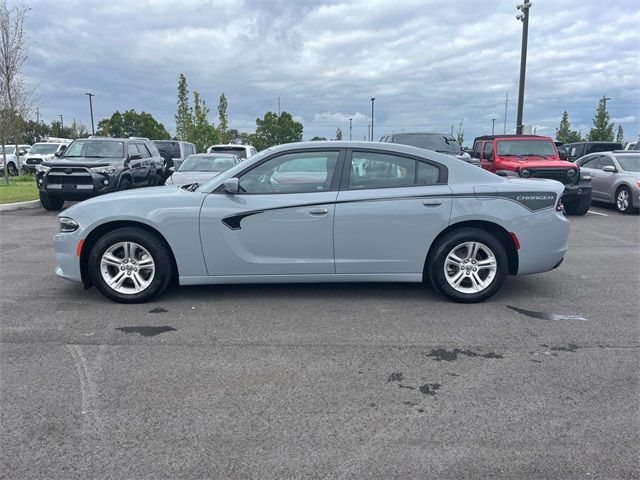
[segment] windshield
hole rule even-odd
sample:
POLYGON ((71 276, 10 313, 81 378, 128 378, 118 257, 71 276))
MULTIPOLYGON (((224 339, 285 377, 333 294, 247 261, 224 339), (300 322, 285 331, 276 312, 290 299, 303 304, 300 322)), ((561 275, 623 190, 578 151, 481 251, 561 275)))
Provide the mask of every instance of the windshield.
POLYGON ((58 150, 60 144, 52 143, 43 143, 39 144, 34 144, 30 150, 28 154, 40 154, 44 155, 53 154, 58 150))
POLYGON ((234 157, 225 156, 190 155, 181 164, 176 171, 183 172, 222 172, 227 170, 235 165, 234 157))
POLYGON ((158 149, 164 151, 173 158, 177 159, 181 158, 180 147, 179 142, 175 141, 154 141, 154 143, 158 149))
MULTIPOLYGON (((5 153, 9 155, 14 153, 15 149, 15 146, 4 146, 5 153)), ((1 154, 1 150, 0 152, 1 154)))
POLYGON ((448 135, 438 134, 397 134, 393 137, 395 143, 403 144, 431 150, 438 152, 459 155, 462 149, 458 142, 452 137, 448 135))
POLYGON ((241 158, 247 158, 246 151, 245 147, 240 146, 236 147, 231 146, 213 146, 209 148, 209 152, 212 153, 218 152, 221 153, 232 153, 237 155, 241 158))
POLYGON ((93 158, 99 159, 104 158, 124 158, 124 141, 99 140, 89 139, 87 140, 76 140, 65 150, 64 158, 72 158, 76 157, 93 158))
POLYGON ((499 156, 538 156, 545 157, 555 156, 556 154, 553 143, 547 140, 515 140, 511 141, 497 141, 497 152, 499 156))
POLYGON ((616 157, 621 167, 624 171, 633 172, 640 172, 640 155, 620 155, 616 157))

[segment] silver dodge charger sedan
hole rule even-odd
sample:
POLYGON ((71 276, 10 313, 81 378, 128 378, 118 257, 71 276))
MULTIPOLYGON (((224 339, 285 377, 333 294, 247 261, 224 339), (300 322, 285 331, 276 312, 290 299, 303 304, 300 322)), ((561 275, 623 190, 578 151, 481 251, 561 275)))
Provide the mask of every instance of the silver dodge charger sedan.
POLYGON ((289 144, 267 149, 205 183, 182 188, 158 187, 112 193, 82 202, 59 214, 60 231, 55 237, 58 276, 96 288, 113 301, 130 303, 146 301, 161 293, 174 278, 182 285, 247 283, 338 282, 421 282, 426 279, 443 295, 457 302, 480 302, 494 295, 508 276, 544 272, 560 266, 566 251, 569 225, 561 210, 562 184, 551 180, 506 179, 441 153, 395 144, 338 141, 289 144))

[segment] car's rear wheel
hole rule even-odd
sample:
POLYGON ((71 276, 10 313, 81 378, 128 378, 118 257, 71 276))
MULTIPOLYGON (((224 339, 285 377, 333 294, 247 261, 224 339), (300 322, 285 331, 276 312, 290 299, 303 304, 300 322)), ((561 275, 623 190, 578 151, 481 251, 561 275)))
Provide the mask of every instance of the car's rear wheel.
POLYGON ((7 171, 9 176, 18 176, 18 172, 19 173, 14 163, 10 162, 7 166, 7 171))
POLYGON ((64 204, 64 199, 56 196, 51 196, 41 191, 40 190, 39 195, 40 202, 43 208, 48 211, 56 211, 61 210, 64 204))
POLYGON ((100 292, 112 300, 122 303, 138 303, 147 301, 162 292, 170 282, 173 272, 173 263, 171 255, 166 244, 153 233, 140 228, 127 227, 118 229, 106 234, 97 241, 90 252, 88 262, 88 270, 92 282, 100 292))
POLYGON ((502 285, 508 272, 508 258, 504 247, 498 238, 483 230, 476 228, 461 228, 446 235, 434 245, 427 268, 432 285, 443 295, 452 300, 463 303, 472 303, 484 301, 496 293, 502 285))
POLYGON ((585 196, 571 201, 563 202, 565 212, 569 215, 575 215, 580 216, 585 215, 588 211, 591 205, 592 201, 592 196, 593 195, 589 194, 585 196))
POLYGON ((621 213, 630 213, 633 211, 633 207, 631 190, 626 186, 621 186, 616 193, 616 203, 615 201, 616 209, 621 213))
POLYGON ((154 186, 159 186, 163 184, 163 178, 161 174, 160 173, 156 173, 153 179, 152 184, 154 186))

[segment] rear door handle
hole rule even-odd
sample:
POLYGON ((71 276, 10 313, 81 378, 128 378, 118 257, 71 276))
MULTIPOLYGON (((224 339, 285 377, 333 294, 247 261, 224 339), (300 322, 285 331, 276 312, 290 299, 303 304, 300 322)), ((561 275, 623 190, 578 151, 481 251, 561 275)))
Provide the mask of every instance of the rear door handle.
POLYGON ((422 201, 423 205, 428 206, 438 206, 442 204, 443 203, 439 200, 428 200, 426 199, 422 201))
POLYGON ((319 207, 317 208, 313 208, 309 209, 309 214, 314 215, 321 216, 319 215, 324 215, 328 213, 328 209, 327 208, 319 207))

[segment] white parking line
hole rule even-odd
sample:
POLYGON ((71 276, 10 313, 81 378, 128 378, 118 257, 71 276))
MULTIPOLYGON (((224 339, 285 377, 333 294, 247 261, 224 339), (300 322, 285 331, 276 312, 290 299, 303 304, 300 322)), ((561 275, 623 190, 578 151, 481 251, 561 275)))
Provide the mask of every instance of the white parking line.
POLYGON ((594 214, 597 215, 606 216, 610 216, 607 214, 602 213, 589 210, 588 209, 588 213, 594 214))

